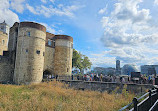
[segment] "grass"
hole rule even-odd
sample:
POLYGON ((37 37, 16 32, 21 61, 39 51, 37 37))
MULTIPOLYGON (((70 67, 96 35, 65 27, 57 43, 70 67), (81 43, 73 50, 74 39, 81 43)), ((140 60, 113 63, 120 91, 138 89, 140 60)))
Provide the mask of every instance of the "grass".
POLYGON ((105 93, 107 92, 102 93, 95 91, 84 91, 76 90, 68 88, 65 84, 59 82, 53 81, 55 82, 46 83, 42 83, 34 85, 23 86, 7 85, 0 85, 0 111, 116 111, 125 105, 132 101, 132 100, 134 96, 133 94, 130 94, 125 91, 124 90, 122 94, 117 94, 114 92, 111 94, 105 93))

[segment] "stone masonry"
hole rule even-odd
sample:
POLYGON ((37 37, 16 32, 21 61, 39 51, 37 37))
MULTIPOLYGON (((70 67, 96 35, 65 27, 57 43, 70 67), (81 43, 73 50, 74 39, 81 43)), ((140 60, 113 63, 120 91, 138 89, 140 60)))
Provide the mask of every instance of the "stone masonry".
MULTIPOLYGON (((4 56, 0 56, 0 82, 8 82, 8 81, 12 82, 16 84, 25 84, 38 83, 42 81, 43 77, 48 77, 48 75, 71 75, 72 69, 72 64, 73 38, 69 36, 65 35, 56 35, 46 32, 46 27, 40 24, 32 22, 23 22, 17 23, 17 22, 10 28, 9 37, 9 42, 7 48, 9 49, 2 55, 4 56)), ((1 35, 0 38, 2 38, 1 35)))

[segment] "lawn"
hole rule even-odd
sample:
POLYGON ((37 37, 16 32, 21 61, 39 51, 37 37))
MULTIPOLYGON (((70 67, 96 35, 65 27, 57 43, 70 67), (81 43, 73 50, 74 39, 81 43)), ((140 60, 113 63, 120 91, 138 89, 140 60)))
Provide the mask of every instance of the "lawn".
POLYGON ((101 93, 96 91, 85 91, 75 90, 70 88, 65 84, 59 82, 53 81, 55 82, 43 83, 37 84, 24 86, 24 85, 19 86, 13 85, 0 85, 0 111, 116 111, 133 100, 134 95, 128 93, 124 90, 122 94, 116 94, 114 90, 113 93, 109 94, 105 92, 101 93))

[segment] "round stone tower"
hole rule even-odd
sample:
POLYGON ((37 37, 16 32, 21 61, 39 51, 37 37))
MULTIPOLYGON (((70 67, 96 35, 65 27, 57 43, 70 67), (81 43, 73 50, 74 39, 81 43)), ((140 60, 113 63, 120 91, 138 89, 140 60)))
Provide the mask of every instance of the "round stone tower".
POLYGON ((17 84, 25 84, 38 83, 42 81, 43 73, 44 61, 45 45, 46 33, 46 29, 44 26, 37 23, 31 22, 22 22, 19 24, 18 33, 17 45, 16 56, 16 60, 14 74, 14 82, 17 84))
POLYGON ((56 35, 54 38, 55 53, 54 62, 54 74, 57 75, 61 75, 59 76, 66 75, 71 75, 72 69, 72 62, 73 46, 73 38, 69 36, 65 35, 56 35))

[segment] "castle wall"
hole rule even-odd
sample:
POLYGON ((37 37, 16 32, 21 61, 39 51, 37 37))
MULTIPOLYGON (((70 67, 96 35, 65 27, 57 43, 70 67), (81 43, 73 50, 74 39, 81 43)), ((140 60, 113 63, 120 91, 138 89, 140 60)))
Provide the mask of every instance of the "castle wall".
POLYGON ((0 31, 0 55, 3 55, 3 51, 7 51, 8 49, 7 45, 8 43, 8 34, 4 33, 0 31))
POLYGON ((54 74, 59 75, 71 75, 72 71, 72 56, 73 48, 72 49, 73 42, 72 44, 73 40, 72 37, 67 36, 63 37, 65 36, 59 36, 61 35, 55 37, 55 55, 54 59, 55 57, 54 62, 54 74))
POLYGON ((16 49, 17 43, 18 31, 19 23, 16 22, 10 29, 9 36, 8 49, 10 51, 15 51, 16 49))
POLYGON ((16 57, 16 61, 14 75, 14 80, 16 84, 23 84, 38 83, 42 81, 43 73, 44 62, 45 44, 46 32, 46 28, 43 26, 39 24, 31 22, 21 22, 20 25, 18 37, 17 46, 16 57))
POLYGON ((4 57, 0 57, 0 82, 5 82, 12 81, 13 77, 13 66, 10 62, 8 58, 4 57))
POLYGON ((46 45, 45 50, 44 63, 44 72, 46 70, 50 72, 52 75, 54 71, 54 57, 55 49, 50 47, 47 47, 46 45))

